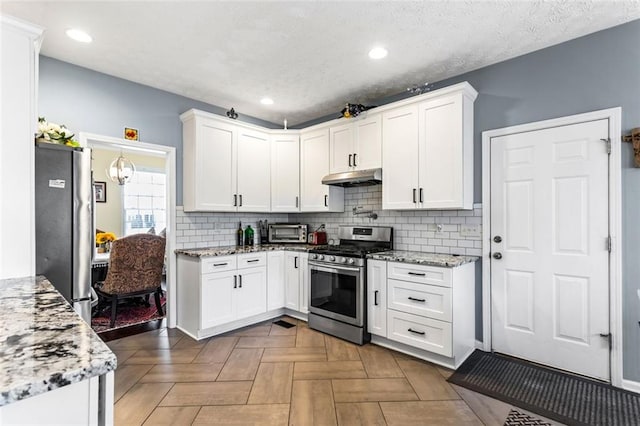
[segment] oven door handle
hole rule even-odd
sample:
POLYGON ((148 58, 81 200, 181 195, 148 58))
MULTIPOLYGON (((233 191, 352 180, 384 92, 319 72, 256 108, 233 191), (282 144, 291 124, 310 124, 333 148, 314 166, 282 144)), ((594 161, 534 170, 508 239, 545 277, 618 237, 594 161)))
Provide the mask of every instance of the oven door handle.
POLYGON ((360 272, 360 268, 357 268, 340 266, 339 269, 334 267, 328 267, 324 265, 317 264, 310 261, 311 262, 308 262, 310 269, 311 270, 315 270, 323 272, 336 273, 343 271, 360 272))

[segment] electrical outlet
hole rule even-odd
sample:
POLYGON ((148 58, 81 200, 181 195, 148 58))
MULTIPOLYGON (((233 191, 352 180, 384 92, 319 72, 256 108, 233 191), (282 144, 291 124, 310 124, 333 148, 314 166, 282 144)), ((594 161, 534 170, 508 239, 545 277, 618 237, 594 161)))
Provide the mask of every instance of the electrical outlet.
POLYGON ((464 237, 481 237, 481 226, 478 224, 463 224, 461 225, 460 226, 460 235, 464 237))

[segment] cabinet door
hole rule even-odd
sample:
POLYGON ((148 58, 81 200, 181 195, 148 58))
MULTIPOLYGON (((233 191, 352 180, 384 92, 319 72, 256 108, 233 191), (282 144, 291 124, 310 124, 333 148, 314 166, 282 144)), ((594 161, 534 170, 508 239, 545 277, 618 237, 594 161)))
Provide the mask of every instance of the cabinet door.
POLYGON ((295 212, 299 211, 300 180, 300 147, 298 135, 273 135, 271 141, 271 212, 295 212))
POLYGON ((369 260, 367 263, 367 293, 368 315, 367 319, 368 325, 368 331, 372 334, 384 337, 387 337, 387 306, 386 299, 387 275, 386 270, 388 262, 375 260, 369 260))
MULTIPOLYGON (((270 143, 268 134, 240 128, 238 135, 238 211, 253 212, 270 212, 270 182, 271 178, 270 173, 270 143)), ((211 181, 211 186, 214 186, 215 181, 211 181)))
POLYGON ((383 114, 382 160, 384 165, 383 178, 384 182, 383 186, 382 205, 383 209, 401 210, 406 209, 416 209, 418 200, 419 178, 418 169, 419 161, 418 116, 418 105, 411 105, 388 111, 383 114))
POLYGON ((299 270, 301 266, 300 261, 300 253, 294 252, 285 252, 285 282, 286 290, 285 288, 286 300, 285 307, 296 311, 300 311, 300 274, 299 270))
POLYGON ((463 109, 462 94, 449 95, 424 102, 419 105, 420 115, 419 123, 420 135, 420 188, 424 194, 419 208, 428 209, 463 208, 463 109))
POLYGON ((200 328, 204 329, 233 321, 235 318, 234 298, 237 287, 237 275, 236 271, 229 271, 202 275, 201 302, 201 315, 200 328))
POLYGON ((322 129, 301 135, 301 197, 300 201, 301 211, 312 212, 320 212, 325 211, 340 212, 344 211, 344 188, 325 185, 321 183, 323 177, 329 174, 329 129, 322 129))
POLYGON ((285 257, 283 251, 276 251, 274 252, 269 252, 267 256, 268 267, 267 282, 267 310, 269 311, 282 308, 285 306, 285 257))
POLYGON ((238 271, 238 286, 237 290, 234 294, 236 309, 236 315, 235 319, 241 319, 266 312, 267 308, 267 296, 266 292, 267 282, 267 274, 265 266, 257 268, 251 268, 238 271))
POLYGON ((353 168, 354 141, 355 137, 353 123, 349 122, 340 126, 330 128, 330 139, 329 152, 330 164, 329 162, 330 173, 338 173, 348 171, 353 168))
POLYGON ((193 193, 193 210, 200 211, 235 211, 234 196, 237 184, 236 178, 237 174, 236 166, 237 162, 237 134, 234 126, 201 117, 197 117, 196 122, 195 140, 185 140, 185 167, 192 167, 196 170, 191 179, 184 180, 185 194, 193 193), (193 162, 187 164, 187 144, 193 144, 193 162))
POLYGON ((299 266, 300 300, 300 312, 307 314, 309 313, 310 294, 309 289, 310 284, 309 279, 308 253, 299 253, 299 266))
POLYGON ((356 170, 367 170, 382 167, 382 137, 381 114, 370 116, 363 120, 359 120, 354 123, 356 135, 355 140, 353 164, 356 170))

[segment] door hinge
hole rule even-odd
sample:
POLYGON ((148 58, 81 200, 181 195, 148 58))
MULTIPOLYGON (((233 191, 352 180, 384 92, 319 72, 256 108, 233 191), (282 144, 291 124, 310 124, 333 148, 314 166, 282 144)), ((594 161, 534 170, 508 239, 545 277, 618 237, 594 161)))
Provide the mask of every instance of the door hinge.
POLYGON ((607 239, 607 249, 610 254, 612 250, 612 240, 611 236, 608 236, 607 239))
POLYGON ((609 138, 604 138, 600 140, 606 143, 607 154, 609 154, 610 155, 612 150, 611 139, 609 138))
POLYGON ((612 348, 612 334, 610 333, 599 333, 600 337, 605 338, 608 340, 609 346, 610 351, 612 348))

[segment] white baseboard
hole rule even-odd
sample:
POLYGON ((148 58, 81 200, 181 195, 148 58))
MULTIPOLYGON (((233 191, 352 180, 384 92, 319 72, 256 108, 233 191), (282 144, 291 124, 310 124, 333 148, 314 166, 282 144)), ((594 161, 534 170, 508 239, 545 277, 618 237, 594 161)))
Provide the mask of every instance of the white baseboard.
POLYGON ((623 379, 622 382, 622 388, 629 391, 637 393, 640 393, 640 382, 633 381, 625 379, 623 379))
POLYGON ((484 347, 484 342, 477 340, 475 340, 475 347, 476 349, 485 350, 484 347))

